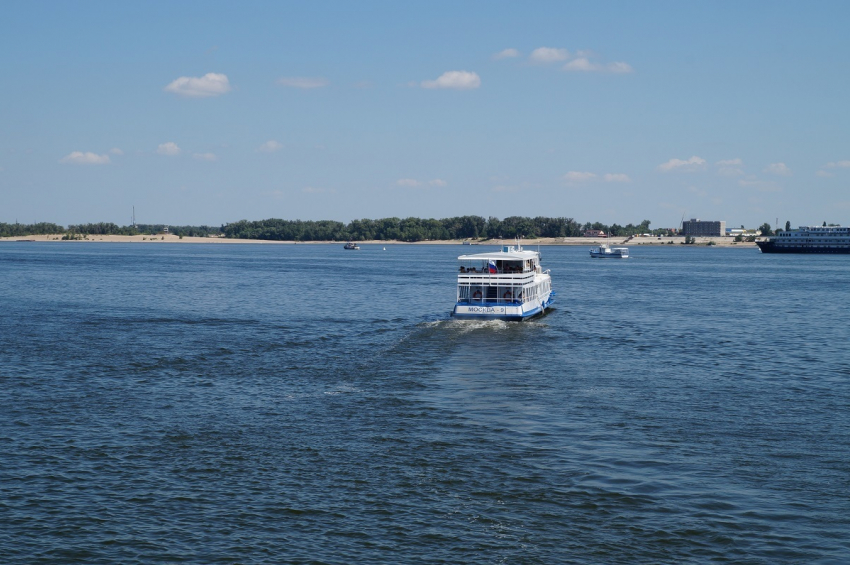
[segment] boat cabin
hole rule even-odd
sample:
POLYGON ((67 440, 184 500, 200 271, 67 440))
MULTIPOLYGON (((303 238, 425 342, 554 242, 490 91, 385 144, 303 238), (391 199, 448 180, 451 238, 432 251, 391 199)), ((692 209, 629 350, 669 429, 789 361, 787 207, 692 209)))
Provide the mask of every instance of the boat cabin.
POLYGON ((512 246, 504 246, 500 252, 465 255, 458 258, 461 263, 458 274, 458 285, 457 300, 459 304, 490 303, 522 303, 533 299, 543 292, 548 292, 548 277, 545 285, 535 285, 535 275, 543 272, 540 265, 538 252, 518 250, 512 246))

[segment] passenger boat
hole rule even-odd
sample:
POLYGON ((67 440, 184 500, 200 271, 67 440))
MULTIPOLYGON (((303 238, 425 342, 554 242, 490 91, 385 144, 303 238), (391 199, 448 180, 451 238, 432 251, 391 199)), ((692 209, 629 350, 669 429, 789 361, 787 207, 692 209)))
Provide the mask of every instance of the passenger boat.
POLYGON ((590 256, 593 258, 629 258, 629 251, 627 247, 616 247, 612 248, 607 244, 602 244, 597 247, 590 249, 590 256))
POLYGON ((349 250, 360 250, 360 246, 353 242, 349 242, 344 245, 344 249, 349 250))
POLYGON ((802 226, 797 229, 781 232, 775 236, 755 241, 762 253, 797 253, 820 254, 850 254, 850 228, 838 226, 802 226))
POLYGON ((460 265, 457 283, 457 299, 451 315, 461 319, 492 319, 520 321, 543 313, 554 301, 555 292, 551 290, 551 279, 549 270, 543 270, 540 265, 540 253, 535 251, 525 251, 519 244, 515 246, 505 246, 499 251, 458 256, 460 265))

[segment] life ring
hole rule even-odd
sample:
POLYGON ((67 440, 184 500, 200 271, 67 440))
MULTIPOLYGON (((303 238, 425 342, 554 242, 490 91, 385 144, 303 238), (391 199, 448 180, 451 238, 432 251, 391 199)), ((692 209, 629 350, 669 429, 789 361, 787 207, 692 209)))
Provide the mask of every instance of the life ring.
POLYGON ((473 299, 478 300, 479 300, 482 298, 482 294, 480 290, 476 290, 472 295, 473 299))
POLYGON ((503 294, 503 298, 506 299, 512 299, 513 297, 512 291, 508 290, 503 294))

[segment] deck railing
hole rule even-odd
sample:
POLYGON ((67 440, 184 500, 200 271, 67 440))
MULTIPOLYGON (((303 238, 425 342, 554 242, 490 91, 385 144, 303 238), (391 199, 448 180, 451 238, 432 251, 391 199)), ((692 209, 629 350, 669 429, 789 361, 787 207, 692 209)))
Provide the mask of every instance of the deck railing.
POLYGON ((469 280, 480 281, 489 279, 504 280, 510 281, 513 280, 517 281, 531 279, 535 273, 534 271, 524 271, 526 272, 510 273, 499 272, 495 273, 483 272, 458 272, 458 281, 469 280))

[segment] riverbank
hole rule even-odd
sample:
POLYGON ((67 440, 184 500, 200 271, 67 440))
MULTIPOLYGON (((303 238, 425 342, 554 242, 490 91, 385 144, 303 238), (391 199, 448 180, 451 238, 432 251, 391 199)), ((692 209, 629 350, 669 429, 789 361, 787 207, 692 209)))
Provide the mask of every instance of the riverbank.
MULTIPOLYGON (((289 244, 310 245, 339 245, 343 242, 324 241, 320 242, 304 242, 243 239, 232 239, 221 237, 181 237, 171 234, 129 236, 117 235, 89 235, 77 240, 62 240, 62 235, 40 235, 0 238, 0 242, 25 242, 29 241, 42 242, 58 242, 67 244, 100 242, 117 243, 171 244, 175 243, 198 244, 243 244, 247 243, 273 245, 289 244)), ((530 240, 523 240, 523 244, 530 247, 539 245, 594 246, 604 243, 614 246, 623 245, 631 247, 647 245, 677 245, 684 244, 684 237, 661 237, 607 238, 596 238, 576 237, 574 238, 542 238, 530 240)), ((757 244, 750 242, 736 242, 730 237, 697 237, 693 246, 709 246, 754 249, 757 244)), ((439 245, 462 245, 463 240, 442 240, 414 242, 390 241, 373 240, 375 241, 358 241, 358 245, 420 245, 424 244, 439 245)), ((515 243, 511 240, 497 240, 472 241, 470 247, 474 246, 511 245, 515 243)))

